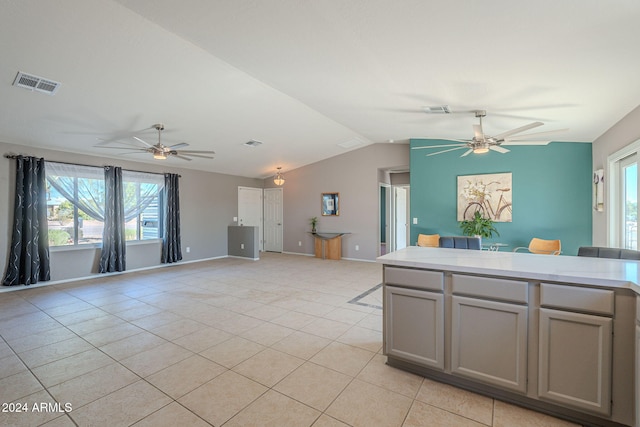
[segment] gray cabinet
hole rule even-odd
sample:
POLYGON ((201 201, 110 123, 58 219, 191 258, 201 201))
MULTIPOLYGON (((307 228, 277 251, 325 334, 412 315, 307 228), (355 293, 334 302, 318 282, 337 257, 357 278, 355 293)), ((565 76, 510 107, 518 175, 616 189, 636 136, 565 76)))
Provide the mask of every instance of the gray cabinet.
POLYGON ((384 350, 390 365, 422 374, 430 378, 482 392, 539 410, 545 410, 588 425, 620 425, 640 427, 640 325, 640 298, 632 290, 582 283, 551 283, 517 277, 482 275, 459 271, 451 271, 385 265, 384 270, 384 350))
POLYGON ((384 324, 385 330, 385 354, 425 366, 443 370, 444 366, 444 295, 440 293, 389 286, 385 286, 384 302, 385 306, 384 324))
POLYGON ((614 292, 610 290, 542 283, 540 287, 540 312, 538 386, 538 394, 541 399, 607 416, 611 415, 613 332, 614 292))
POLYGON ((456 274, 452 274, 451 285, 451 373, 456 375, 524 394, 527 390, 528 308, 528 283, 524 281, 456 274))
POLYGON ((452 321, 451 370, 453 374, 477 380, 514 391, 525 393, 527 384, 527 306, 453 295, 452 300, 452 321))

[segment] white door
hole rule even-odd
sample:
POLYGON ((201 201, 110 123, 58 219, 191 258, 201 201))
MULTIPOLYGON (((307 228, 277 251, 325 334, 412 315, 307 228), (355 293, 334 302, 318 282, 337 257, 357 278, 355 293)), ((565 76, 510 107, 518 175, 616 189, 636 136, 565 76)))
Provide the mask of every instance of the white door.
POLYGON ((395 222, 395 239, 394 250, 399 250, 404 248, 407 246, 408 238, 408 217, 409 213, 408 206, 408 192, 406 187, 394 187, 395 215, 394 214, 395 222))
POLYGON ((283 193, 282 188, 270 188, 264 190, 264 251, 283 252, 283 193))
POLYGON ((238 187, 238 225, 245 226, 254 226, 258 227, 259 233, 259 249, 263 250, 262 224, 263 222, 263 190, 259 188, 242 187, 238 187))

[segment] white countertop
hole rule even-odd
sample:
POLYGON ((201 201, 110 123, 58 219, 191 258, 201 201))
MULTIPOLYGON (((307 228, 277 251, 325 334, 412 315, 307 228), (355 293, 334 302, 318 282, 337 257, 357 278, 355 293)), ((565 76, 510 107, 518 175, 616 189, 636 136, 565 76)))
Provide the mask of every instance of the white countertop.
POLYGON ((640 261, 568 256, 538 255, 527 253, 502 252, 420 247, 411 246, 377 258, 377 262, 389 265, 432 269, 456 272, 509 277, 543 281, 552 281, 631 289, 640 295, 640 261))

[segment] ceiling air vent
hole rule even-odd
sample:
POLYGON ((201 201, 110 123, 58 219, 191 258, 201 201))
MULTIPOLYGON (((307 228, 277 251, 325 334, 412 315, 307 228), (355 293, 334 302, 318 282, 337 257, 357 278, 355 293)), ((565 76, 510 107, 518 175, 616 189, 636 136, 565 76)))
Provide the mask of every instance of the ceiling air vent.
POLYGON ((245 146, 255 148, 263 144, 262 142, 255 140, 251 140, 249 141, 244 143, 245 146))
POLYGON ((345 149, 349 149, 365 145, 365 143, 359 139, 357 138, 353 138, 351 139, 337 144, 337 145, 345 149))
POLYGON ((450 114, 451 110, 449 105, 443 105, 439 106, 427 106, 423 107, 423 111, 430 114, 450 114))
POLYGON ((18 72, 13 84, 14 86, 23 88, 44 93, 51 95, 55 94, 59 88, 61 84, 57 82, 47 79, 33 75, 27 74, 22 72, 18 72))

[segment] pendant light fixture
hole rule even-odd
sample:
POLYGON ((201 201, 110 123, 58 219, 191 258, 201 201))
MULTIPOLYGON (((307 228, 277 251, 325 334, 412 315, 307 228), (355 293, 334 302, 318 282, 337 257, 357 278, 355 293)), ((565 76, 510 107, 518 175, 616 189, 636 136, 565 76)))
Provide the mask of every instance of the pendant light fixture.
POLYGON ((274 179, 274 183, 278 186, 282 186, 285 182, 285 180, 281 172, 282 167, 277 167, 277 173, 274 179))

